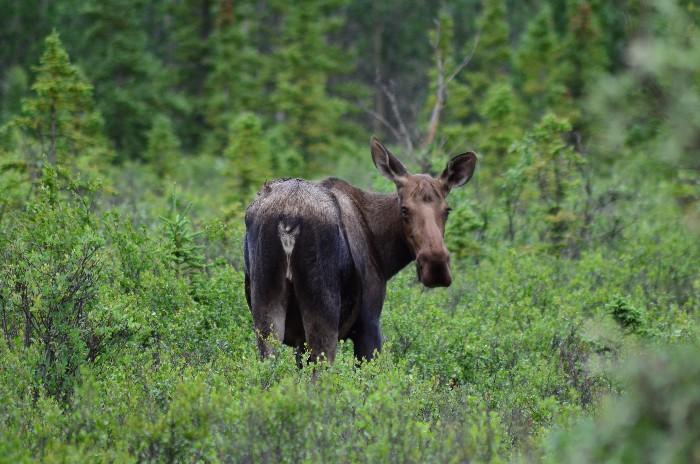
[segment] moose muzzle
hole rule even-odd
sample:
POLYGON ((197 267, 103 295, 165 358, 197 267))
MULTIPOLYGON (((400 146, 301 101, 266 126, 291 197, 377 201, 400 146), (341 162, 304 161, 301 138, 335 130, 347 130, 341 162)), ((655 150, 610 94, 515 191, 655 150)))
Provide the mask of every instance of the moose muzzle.
POLYGON ((450 260, 449 253, 445 250, 440 250, 431 252, 419 253, 416 258, 417 271, 419 280, 427 287, 431 288, 438 287, 449 287, 452 281, 449 264, 450 260))

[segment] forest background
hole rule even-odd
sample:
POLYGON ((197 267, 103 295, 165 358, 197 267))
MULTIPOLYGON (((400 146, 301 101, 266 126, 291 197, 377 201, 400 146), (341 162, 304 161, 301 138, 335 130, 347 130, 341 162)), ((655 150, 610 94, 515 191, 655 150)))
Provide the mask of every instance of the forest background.
POLYGON ((98 0, 0 1, 0 462, 506 462, 700 462, 700 29, 700 6, 693 0, 452 0, 448 1, 366 0, 98 0), (410 268, 390 282, 382 320, 386 348, 376 360, 356 366, 350 342, 341 344, 337 361, 311 382, 312 367, 296 369, 292 351, 281 346, 270 360, 257 360, 251 320, 242 292, 242 213, 263 181, 277 177, 341 177, 365 188, 387 191, 392 187, 374 171, 369 154, 369 135, 378 135, 414 171, 438 173, 451 155, 474 149, 481 158, 472 183, 453 193, 446 237, 456 272, 451 288, 429 291, 419 286, 410 268))

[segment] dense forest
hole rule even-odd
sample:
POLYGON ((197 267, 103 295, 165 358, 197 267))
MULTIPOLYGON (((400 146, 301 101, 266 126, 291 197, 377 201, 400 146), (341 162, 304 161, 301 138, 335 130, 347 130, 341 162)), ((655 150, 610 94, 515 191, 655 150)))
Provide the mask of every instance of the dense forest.
POLYGON ((301 0, 0 0, 0 462, 663 462, 700 462, 700 6, 696 0, 455 0, 433 1, 301 0), (340 177, 369 190, 390 191, 394 188, 373 167, 368 142, 374 133, 414 172, 438 173, 452 155, 474 149, 480 158, 471 184, 452 193, 446 235, 455 278, 449 289, 426 290, 409 267, 390 282, 382 316, 384 350, 374 360, 357 364, 350 341, 341 343, 335 363, 296 367, 293 349, 281 346, 264 362, 258 358, 250 312, 244 298, 242 246, 244 210, 264 181, 281 177, 340 177))

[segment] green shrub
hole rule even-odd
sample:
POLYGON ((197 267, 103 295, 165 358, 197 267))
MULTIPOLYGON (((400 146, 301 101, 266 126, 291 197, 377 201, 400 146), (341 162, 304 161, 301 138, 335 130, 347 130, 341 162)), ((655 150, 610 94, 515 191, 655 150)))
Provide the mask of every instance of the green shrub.
POLYGON ((611 398, 599 418, 586 420, 569 431, 559 431, 553 434, 550 442, 548 458, 549 462, 608 462, 612 463, 641 462, 657 462, 680 463, 697 462, 700 457, 700 391, 697 387, 700 380, 700 352, 696 346, 685 346, 649 354, 631 361, 624 367, 622 376, 626 391, 622 397, 611 398))

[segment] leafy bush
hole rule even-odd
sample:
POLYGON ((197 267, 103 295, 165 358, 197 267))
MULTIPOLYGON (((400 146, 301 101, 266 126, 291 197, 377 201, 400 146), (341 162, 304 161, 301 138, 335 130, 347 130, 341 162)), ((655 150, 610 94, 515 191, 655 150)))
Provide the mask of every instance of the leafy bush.
POLYGON ((284 1, 147 2, 106 0, 95 2, 4 3, 0 112, 0 462, 698 462, 700 272, 697 87, 700 10, 687 0, 655 0, 642 8, 635 2, 538 0, 534 2, 444 1, 434 25, 431 2, 348 2, 332 0, 284 1), (340 342, 336 363, 296 366, 293 349, 279 345, 269 359, 259 360, 242 284, 243 209, 262 181, 273 175, 316 178, 329 173, 387 193, 395 188, 372 169, 364 140, 370 130, 403 146, 395 151, 408 164, 438 174, 449 154, 475 148, 480 165, 470 187, 450 193, 451 215, 446 232, 454 280, 450 289, 429 290, 417 284, 412 265, 389 282, 382 319, 385 350, 370 362, 356 362, 351 341, 340 342))
POLYGON ((700 358, 697 346, 682 346, 667 351, 651 353, 647 356, 639 357, 625 367, 622 376, 626 391, 623 397, 609 399, 601 417, 594 419, 588 419, 570 431, 560 431, 552 435, 549 458, 549 462, 666 462, 673 463, 696 462, 700 459, 700 425, 698 413, 700 409, 700 392, 697 387, 700 377, 700 358))

